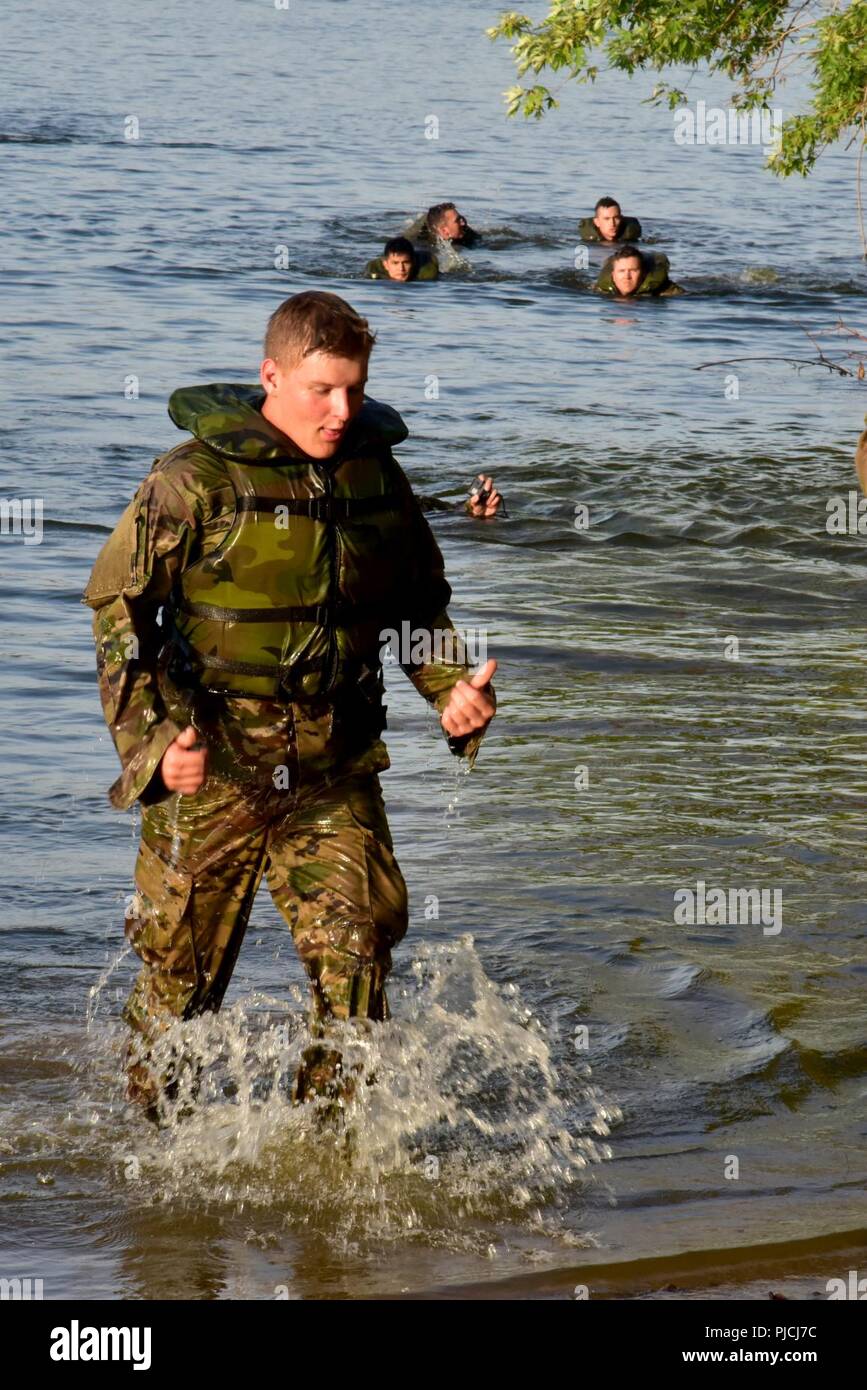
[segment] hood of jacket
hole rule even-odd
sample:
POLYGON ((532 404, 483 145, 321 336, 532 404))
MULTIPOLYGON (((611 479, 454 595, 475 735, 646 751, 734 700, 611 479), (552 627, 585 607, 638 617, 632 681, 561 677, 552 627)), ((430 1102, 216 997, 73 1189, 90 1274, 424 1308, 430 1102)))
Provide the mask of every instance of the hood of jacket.
MULTIPOLYGON (((288 457, 307 459, 307 455, 260 412, 266 395, 259 385, 218 383, 180 388, 171 393, 167 411, 177 427, 191 434, 216 452, 239 462, 275 462, 288 457)), ((409 432, 400 414, 389 406, 365 396, 361 409, 350 425, 338 451, 328 462, 371 448, 391 448, 405 440, 409 432)))

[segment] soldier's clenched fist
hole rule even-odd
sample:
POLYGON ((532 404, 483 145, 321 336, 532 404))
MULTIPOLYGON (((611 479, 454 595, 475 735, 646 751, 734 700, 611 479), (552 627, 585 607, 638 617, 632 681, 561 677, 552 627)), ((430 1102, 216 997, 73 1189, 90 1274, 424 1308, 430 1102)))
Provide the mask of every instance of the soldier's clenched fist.
POLYGON ((470 682, 458 681, 452 690, 449 702, 442 714, 441 723, 451 737, 461 737, 487 727, 495 712, 496 704, 486 688, 497 668, 497 660, 491 659, 472 677, 470 682))
POLYGON ((206 772, 207 748, 197 743, 198 733, 192 726, 188 726, 173 742, 165 752, 160 765, 163 782, 169 791, 178 791, 185 795, 197 792, 205 782, 206 772))

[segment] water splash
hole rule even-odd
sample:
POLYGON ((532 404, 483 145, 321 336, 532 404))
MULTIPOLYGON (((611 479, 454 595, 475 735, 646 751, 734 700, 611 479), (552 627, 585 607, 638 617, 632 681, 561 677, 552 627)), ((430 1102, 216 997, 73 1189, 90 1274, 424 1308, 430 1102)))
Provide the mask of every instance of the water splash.
MULTIPOLYGON (((108 960, 93 986, 89 989, 85 1014, 86 1028, 89 1034, 98 1016, 102 996, 112 977, 125 959, 131 952, 132 948, 129 942, 125 942, 112 958, 108 960)), ((129 899, 128 901, 126 912, 130 912, 129 899)))
POLYGON ((585 1078, 586 1070, 552 1062, 553 1042, 542 1023, 524 1006, 517 985, 498 986, 487 978, 470 936, 450 945, 423 947, 392 991, 393 1019, 363 1030, 348 1022, 334 1030, 346 1070, 357 1077, 357 1091, 336 1116, 326 1116, 322 1102, 292 1107, 289 1089, 309 1036, 301 1009, 287 1009, 286 1001, 253 996, 221 1013, 178 1025, 161 1039, 153 1063, 163 1066, 182 1049, 192 1065, 180 1073, 178 1103, 164 1131, 139 1130, 136 1153, 153 1201, 265 1209, 289 1226, 313 1226, 339 1248, 409 1238, 440 1247, 487 1253, 494 1232, 541 1233, 570 1245, 588 1240, 568 1224, 577 1184, 588 1182, 591 1167, 612 1155, 604 1139, 619 1115, 585 1078))
POLYGON ((444 816, 444 820, 449 831, 458 828, 458 823, 461 819, 461 801, 465 788, 466 779, 469 775, 471 770, 465 759, 455 759, 452 771, 453 775, 453 787, 452 794, 446 805, 444 816))
POLYGON ((435 254, 441 272, 446 273, 452 272, 457 270, 470 271, 474 268, 468 258, 461 254, 452 242, 437 240, 435 247, 435 254))

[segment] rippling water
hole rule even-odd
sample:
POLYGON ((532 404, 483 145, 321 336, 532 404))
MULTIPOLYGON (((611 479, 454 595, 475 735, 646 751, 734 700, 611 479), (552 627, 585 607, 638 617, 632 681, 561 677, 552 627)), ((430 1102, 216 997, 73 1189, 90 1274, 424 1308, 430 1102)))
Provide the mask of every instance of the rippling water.
MULTIPOLYGON (((813 356, 805 331, 860 327, 867 275, 858 250, 850 156, 832 149, 809 181, 779 183, 763 170, 760 150, 674 145, 671 114, 639 104, 651 84, 608 78, 595 90, 563 91, 563 109, 538 126, 505 122, 499 93, 513 80, 508 54, 482 37, 497 8, 446 2, 393 15, 383 0, 275 9, 257 0, 186 7, 41 2, 4 17, 11 63, 0 115, 5 173, 2 495, 44 499, 43 543, 3 536, 3 931, 0 1054, 2 1273, 44 1277, 46 1297, 326 1297, 452 1289, 563 1293, 682 1285, 841 1274, 865 1256, 865 980, 863 540, 826 533, 827 500, 854 487, 851 457, 867 399, 859 381, 770 359, 813 356), (288 1105, 285 1080, 302 1043, 304 983, 282 920, 260 895, 224 1012, 192 1029, 207 1069, 206 1099, 190 1121, 158 1136, 122 1103, 119 1008, 134 970, 121 933, 138 827, 106 804, 116 758, 100 718, 87 613, 77 602, 97 550, 154 457, 177 441, 164 401, 181 383, 254 378, 263 323, 280 298, 307 287, 332 288, 369 316, 379 335, 369 391, 402 411, 412 432, 399 456, 419 491, 457 498, 480 467, 495 472, 510 514, 490 525, 437 513, 459 625, 484 628, 499 664, 500 715, 470 778, 450 761, 432 718, 400 675, 389 672, 391 772, 383 779, 398 853, 411 890, 412 926, 395 962, 392 1023, 359 1049, 372 1084, 338 1136, 288 1105), (595 299, 574 263, 577 218, 610 191, 669 255, 683 298, 626 307, 595 299), (453 196, 486 239, 436 284, 399 287, 360 280, 362 265, 424 205, 453 196), (674 894, 698 885, 780 892, 783 929, 675 922, 674 894), (123 140, 128 115, 140 119, 140 140, 123 140), (439 115, 440 140, 423 138, 428 115, 439 115)), ((726 92, 708 83, 694 94, 721 104, 726 92)))

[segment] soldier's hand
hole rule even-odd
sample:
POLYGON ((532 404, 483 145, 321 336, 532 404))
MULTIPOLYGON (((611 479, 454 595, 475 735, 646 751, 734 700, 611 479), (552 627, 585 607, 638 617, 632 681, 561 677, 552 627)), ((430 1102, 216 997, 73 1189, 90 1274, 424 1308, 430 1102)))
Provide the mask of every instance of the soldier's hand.
POLYGON ((169 791, 177 791, 183 794, 191 794, 197 792, 205 782, 206 772, 207 747, 197 744, 198 734, 192 726, 188 726, 170 745, 163 756, 160 766, 163 783, 169 791))
POLYGON ((458 681, 452 690, 449 701, 441 717, 442 726, 451 737, 461 737, 486 727, 495 714, 495 703, 486 689, 497 668, 497 660, 489 659, 481 669, 469 681, 458 681))
POLYGON ((479 474, 479 487, 472 492, 466 502, 466 509, 475 517, 487 517, 496 515, 502 501, 501 495, 495 490, 493 477, 479 474))

